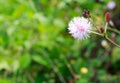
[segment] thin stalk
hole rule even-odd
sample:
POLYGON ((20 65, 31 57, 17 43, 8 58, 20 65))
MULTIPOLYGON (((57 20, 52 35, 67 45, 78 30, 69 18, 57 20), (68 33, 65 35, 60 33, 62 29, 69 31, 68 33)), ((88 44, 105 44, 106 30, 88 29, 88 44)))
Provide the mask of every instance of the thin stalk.
POLYGON ((112 31, 118 34, 120 34, 120 31, 117 30, 112 28, 108 28, 108 30, 112 31))
MULTIPOLYGON (((59 78, 62 83, 66 83, 62 75, 59 71, 56 65, 55 66, 53 62, 50 58, 49 61, 50 62, 52 67, 53 67, 54 72, 58 75, 59 78)), ((46 56, 47 56, 47 55, 46 54, 46 56)))
POLYGON ((27 74, 28 78, 29 79, 31 83, 35 83, 34 79, 33 78, 30 74, 30 73, 26 71, 25 73, 27 74))
POLYGON ((37 12, 37 9, 36 9, 33 1, 31 0, 29 0, 29 2, 34 12, 37 12))
POLYGON ((105 27, 104 33, 106 33, 108 24, 108 22, 106 22, 105 27))
POLYGON ((72 68, 71 69, 71 65, 69 64, 70 63, 66 64, 73 77, 75 77, 75 74, 72 68))
POLYGON ((116 46, 120 48, 120 45, 119 45, 113 41, 106 35, 105 34, 105 38, 110 42, 116 46))
POLYGON ((90 30, 89 32, 97 35, 104 36, 103 34, 93 31, 90 30))
POLYGON ((59 71, 57 67, 54 63, 42 49, 41 52, 42 52, 44 57, 46 57, 50 63, 52 67, 54 72, 56 73, 59 78, 61 82, 62 83, 66 83, 66 81, 65 81, 63 76, 62 75, 59 71))
POLYGON ((68 69, 74 78, 76 74, 75 73, 72 68, 70 62, 69 64, 68 60, 66 60, 66 57, 61 58, 63 59, 68 69))

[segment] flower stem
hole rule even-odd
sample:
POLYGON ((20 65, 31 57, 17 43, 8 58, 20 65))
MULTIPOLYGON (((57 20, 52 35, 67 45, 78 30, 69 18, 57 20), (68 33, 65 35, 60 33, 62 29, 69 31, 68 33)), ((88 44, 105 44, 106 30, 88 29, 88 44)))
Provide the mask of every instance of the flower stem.
POLYGON ((88 32, 96 34, 100 36, 104 37, 110 42, 116 46, 120 48, 120 45, 119 45, 113 41, 105 34, 103 34, 93 31, 89 30, 91 31, 88 32))
POLYGON ((112 31, 120 35, 120 31, 117 30, 112 28, 108 28, 108 30, 112 31))
POLYGON ((102 34, 91 30, 88 32, 93 33, 101 36, 105 36, 102 34))
POLYGON ((108 22, 106 22, 105 27, 104 33, 106 33, 108 24, 108 22))
POLYGON ((105 38, 110 42, 116 46, 120 48, 120 45, 119 45, 113 41, 106 35, 105 34, 105 38))

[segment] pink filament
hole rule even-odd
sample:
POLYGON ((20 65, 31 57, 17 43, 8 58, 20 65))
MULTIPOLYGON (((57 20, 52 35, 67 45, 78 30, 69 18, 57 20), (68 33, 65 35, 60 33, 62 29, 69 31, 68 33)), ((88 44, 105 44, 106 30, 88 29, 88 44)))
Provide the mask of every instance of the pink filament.
POLYGON ((76 26, 80 32, 84 32, 85 30, 85 28, 84 27, 77 24, 76 25, 76 26))

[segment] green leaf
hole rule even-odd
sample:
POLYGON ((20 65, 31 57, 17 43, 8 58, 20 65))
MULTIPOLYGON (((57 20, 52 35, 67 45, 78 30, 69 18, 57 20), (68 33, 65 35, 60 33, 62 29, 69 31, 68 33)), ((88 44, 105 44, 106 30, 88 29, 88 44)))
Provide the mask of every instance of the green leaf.
POLYGON ((21 55, 20 62, 20 68, 23 68, 21 69, 28 67, 30 65, 31 61, 31 56, 29 55, 23 55, 22 57, 21 55))
POLYGON ((6 70, 10 70, 10 67, 8 63, 6 62, 8 61, 1 61, 0 64, 0 70, 5 69, 6 70))
POLYGON ((9 79, 5 79, 7 78, 3 79, 1 77, 0 82, 1 83, 14 83, 9 79))
POLYGON ((48 62, 47 61, 43 56, 39 55, 34 55, 32 58, 34 61, 45 66, 48 66, 48 62))
POLYGON ((114 63, 118 61, 119 59, 120 61, 120 48, 116 47, 115 47, 112 52, 112 62, 114 63))
POLYGON ((15 73, 19 68, 19 60, 14 60, 12 63, 12 68, 15 73))

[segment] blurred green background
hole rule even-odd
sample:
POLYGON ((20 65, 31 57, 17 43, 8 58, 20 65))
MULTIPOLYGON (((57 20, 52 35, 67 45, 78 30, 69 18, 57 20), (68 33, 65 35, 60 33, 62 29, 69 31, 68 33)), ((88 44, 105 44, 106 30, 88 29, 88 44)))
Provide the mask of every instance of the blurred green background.
POLYGON ((114 29, 115 32, 109 31, 108 33, 111 38, 115 41, 120 44, 120 25, 119 27, 120 21, 120 6, 119 8, 120 0, 0 0, 0 83, 120 83, 120 49, 114 46, 103 38, 95 35, 91 35, 91 37, 82 41, 77 40, 72 37, 68 32, 67 27, 68 29, 68 24, 71 19, 76 16, 82 16, 82 10, 86 9, 90 10, 92 19, 95 24, 103 28, 105 23, 104 15, 107 10, 111 13, 113 21, 116 27, 114 29), (115 8, 110 9, 108 3, 112 1, 116 4, 115 8))

